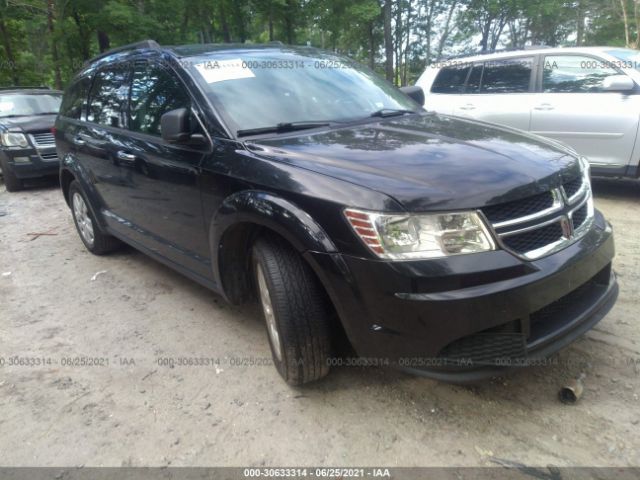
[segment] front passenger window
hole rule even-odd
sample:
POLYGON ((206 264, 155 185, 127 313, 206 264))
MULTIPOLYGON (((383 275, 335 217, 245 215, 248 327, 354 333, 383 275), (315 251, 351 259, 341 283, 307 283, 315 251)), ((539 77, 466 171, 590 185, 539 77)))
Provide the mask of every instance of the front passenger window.
POLYGON ((605 67, 601 65, 602 61, 591 57, 571 55, 545 56, 542 87, 544 92, 549 93, 566 93, 595 92, 602 91, 602 82, 606 77, 619 74, 616 70, 612 68, 605 67))
POLYGON ((129 75, 129 69, 127 65, 123 64, 101 70, 96 74, 91 91, 89 109, 87 117, 88 121, 108 126, 122 128, 126 128, 126 115, 129 87, 128 83, 129 75))
POLYGON ((145 63, 134 68, 131 93, 130 114, 130 130, 138 132, 160 136, 160 117, 167 112, 179 108, 189 108, 191 103, 187 92, 172 72, 162 67, 145 63))

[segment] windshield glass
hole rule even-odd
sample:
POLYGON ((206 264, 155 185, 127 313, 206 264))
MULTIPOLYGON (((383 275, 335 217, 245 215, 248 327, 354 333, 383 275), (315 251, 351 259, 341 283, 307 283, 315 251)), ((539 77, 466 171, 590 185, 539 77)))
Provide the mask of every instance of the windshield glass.
POLYGON ((621 68, 621 69, 632 68, 640 72, 640 52, 636 50, 628 49, 616 49, 614 50, 609 50, 605 53, 607 53, 622 61, 620 64, 616 64, 615 66, 621 68))
POLYGON ((345 58, 324 53, 274 50, 257 50, 222 52, 189 58, 188 66, 204 87, 212 102, 221 112, 234 131, 275 126, 280 123, 301 122, 341 122, 365 118, 382 109, 403 110, 417 110, 417 105, 397 89, 370 71, 345 58))
POLYGON ((0 95, 0 117, 13 116, 25 116, 49 113, 58 113, 61 101, 61 95, 57 94, 8 94, 4 95, 0 95))

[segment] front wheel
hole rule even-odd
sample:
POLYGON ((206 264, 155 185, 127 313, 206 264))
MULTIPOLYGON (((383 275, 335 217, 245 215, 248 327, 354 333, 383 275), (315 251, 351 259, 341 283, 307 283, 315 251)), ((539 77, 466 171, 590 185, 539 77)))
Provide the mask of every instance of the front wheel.
POLYGON ((102 233, 83 193, 77 181, 73 181, 70 185, 69 190, 69 200, 75 225, 81 239, 87 249, 92 253, 98 255, 102 255, 110 252, 118 248, 122 244, 119 240, 112 236, 102 233))
POLYGON ((322 287, 312 271, 299 254, 281 239, 269 236, 258 239, 253 247, 253 269, 258 298, 262 308, 274 363, 278 371, 285 381, 292 385, 300 385, 322 378, 328 374, 331 351, 331 341, 330 328, 331 308, 322 287))
POLYGON ((10 164, 5 160, 0 158, 0 165, 2 168, 2 172, 6 189, 9 192, 15 192, 20 190, 23 188, 23 184, 21 180, 16 176, 10 164))

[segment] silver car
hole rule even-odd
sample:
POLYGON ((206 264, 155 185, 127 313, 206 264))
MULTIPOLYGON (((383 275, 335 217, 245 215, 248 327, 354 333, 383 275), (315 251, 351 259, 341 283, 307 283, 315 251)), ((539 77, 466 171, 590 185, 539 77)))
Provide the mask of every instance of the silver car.
POLYGON ((563 142, 590 160, 594 174, 637 177, 640 173, 640 143, 637 139, 640 119, 640 51, 611 47, 590 47, 586 48, 551 48, 505 52, 471 57, 457 58, 429 66, 417 82, 425 94, 425 108, 443 113, 483 120, 513 127, 563 142))

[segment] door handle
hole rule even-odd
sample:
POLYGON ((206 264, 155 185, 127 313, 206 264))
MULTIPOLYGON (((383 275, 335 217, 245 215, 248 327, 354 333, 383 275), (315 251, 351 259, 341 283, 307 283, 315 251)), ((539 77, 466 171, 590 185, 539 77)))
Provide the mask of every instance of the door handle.
POLYGON ((469 103, 469 104, 464 105, 460 107, 458 107, 462 110, 474 110, 476 108, 475 105, 469 103))
POLYGON ((133 162, 137 159, 136 155, 131 154, 121 150, 117 152, 117 158, 122 161, 127 162, 133 162))
POLYGON ((544 111, 553 110, 554 108, 554 106, 548 103, 544 103, 534 107, 534 109, 544 111))

